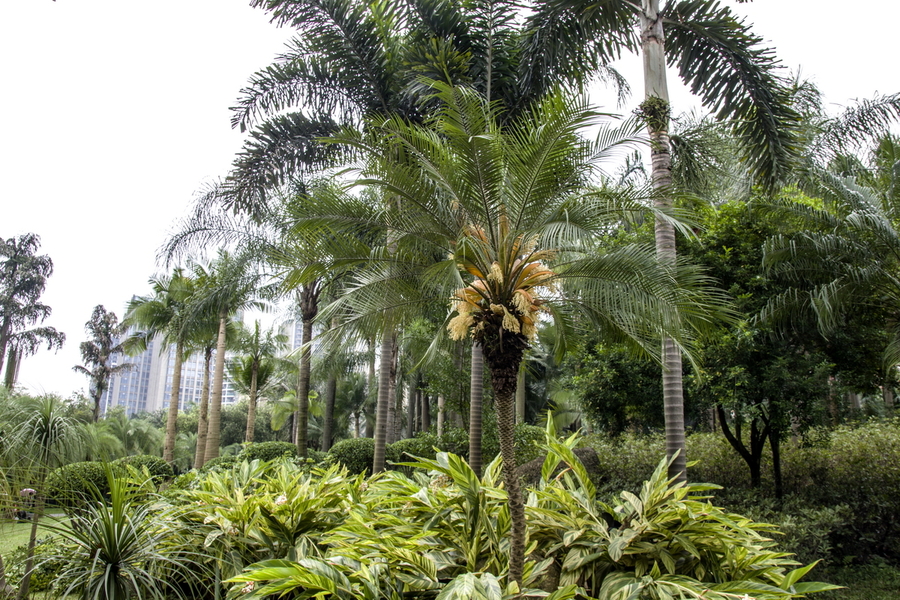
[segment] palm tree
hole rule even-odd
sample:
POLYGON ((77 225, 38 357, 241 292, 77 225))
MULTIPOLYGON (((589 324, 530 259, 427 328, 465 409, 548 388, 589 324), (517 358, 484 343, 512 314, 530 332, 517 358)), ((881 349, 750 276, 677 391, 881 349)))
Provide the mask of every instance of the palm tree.
POLYGON ((24 574, 19 586, 17 600, 22 600, 28 597, 34 560, 34 548, 36 543, 38 524, 43 513, 45 503, 43 484, 51 470, 64 464, 70 460, 81 441, 78 437, 81 431, 67 415, 65 402, 53 395, 37 398, 24 397, 17 399, 13 412, 4 419, 11 427, 5 434, 2 448, 8 478, 18 476, 24 487, 35 487, 32 525, 26 555, 24 574))
POLYGON ((163 343, 161 351, 168 351, 174 344, 174 360, 163 456, 164 460, 171 463, 174 459, 177 414, 179 409, 182 365, 192 333, 191 314, 188 306, 196 292, 197 282, 180 268, 175 268, 170 276, 159 276, 149 279, 154 295, 133 298, 128 304, 126 315, 122 326, 138 328, 138 332, 130 336, 125 343, 126 352, 138 354, 146 350, 151 339, 158 335, 162 335, 163 343))
POLYGON ((239 354, 228 369, 231 379, 241 388, 245 389, 249 399, 247 423, 245 442, 253 442, 258 392, 266 388, 275 373, 277 356, 287 346, 287 335, 277 334, 272 330, 261 331, 260 321, 256 320, 252 331, 242 326, 238 331, 234 347, 239 354))
POLYGON ((129 369, 134 365, 130 363, 123 363, 116 365, 109 364, 114 353, 124 353, 124 345, 120 338, 125 330, 119 323, 115 313, 106 310, 101 304, 94 308, 90 320, 86 323, 85 328, 91 339, 81 343, 80 349, 85 365, 73 366, 74 370, 88 376, 90 381, 90 395, 94 402, 92 417, 94 424, 99 420, 101 399, 104 393, 108 388, 112 376, 129 369))
MULTIPOLYGON (((829 334, 839 327, 851 310, 867 307, 893 315, 900 306, 900 281, 896 275, 900 260, 900 160, 900 138, 887 135, 878 140, 867 165, 853 156, 837 155, 828 168, 811 167, 806 182, 807 193, 823 201, 821 208, 787 198, 771 202, 770 206, 799 227, 799 233, 778 235, 769 239, 764 246, 764 261, 775 273, 793 280, 795 286, 770 301, 762 315, 779 324, 800 314, 814 317, 824 333, 829 334)), ((886 324, 891 339, 884 351, 884 365, 887 371, 900 362, 900 328, 892 316, 886 324)))
POLYGON ((192 269, 196 281, 197 291, 190 308, 190 313, 198 317, 211 312, 215 314, 218 325, 212 388, 210 395, 208 426, 203 464, 219 455, 219 443, 221 432, 221 409, 229 319, 235 312, 249 308, 265 308, 263 304, 256 300, 257 287, 260 277, 250 256, 246 254, 235 256, 221 249, 217 258, 207 267, 194 262, 192 269))
POLYGON ((46 343, 49 349, 59 349, 65 341, 65 335, 50 327, 43 326, 27 329, 31 325, 39 324, 49 317, 52 308, 40 302, 40 298, 53 271, 53 263, 49 256, 36 254, 40 244, 40 237, 34 234, 26 234, 16 238, 0 239, 0 372, 8 358, 4 384, 10 389, 16 380, 19 363, 23 357, 35 353, 42 343, 46 343))
POLYGON ((651 249, 631 246, 606 251, 601 244, 627 217, 648 209, 607 188, 592 186, 590 177, 617 146, 632 141, 627 134, 606 130, 600 138, 605 143, 589 144, 577 136, 580 128, 597 120, 597 113, 558 94, 507 127, 500 127, 497 111, 475 92, 435 83, 436 97, 446 105, 426 128, 397 118, 368 123, 372 136, 348 130, 337 139, 366 154, 363 182, 389 189, 399 200, 397 210, 383 207, 378 215, 353 213, 357 205, 339 194, 310 211, 310 222, 319 223, 330 213, 335 232, 359 227, 349 215, 395 233, 395 252, 373 249, 369 268, 356 277, 356 287, 326 310, 328 316, 380 311, 415 301, 435 301, 436 289, 423 294, 422 287, 455 289, 456 314, 447 325, 451 338, 471 337, 482 349, 494 392, 506 486, 512 519, 509 579, 521 582, 524 545, 524 507, 518 480, 513 442, 514 400, 519 365, 542 313, 554 317, 561 329, 572 328, 575 312, 613 337, 629 341, 640 351, 654 356, 660 335, 668 335, 683 349, 689 329, 711 319, 722 304, 707 297, 704 277, 680 264, 659 264, 651 249))

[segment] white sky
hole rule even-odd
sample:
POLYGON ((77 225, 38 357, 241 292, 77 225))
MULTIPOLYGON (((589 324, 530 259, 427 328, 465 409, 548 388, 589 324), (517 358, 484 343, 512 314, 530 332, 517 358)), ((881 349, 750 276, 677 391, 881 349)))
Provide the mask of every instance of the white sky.
MULTIPOLYGON (((23 362, 19 383, 36 392, 56 392, 65 396, 87 387, 85 378, 71 369, 82 361, 77 347, 85 338, 83 326, 97 303, 121 315, 132 294, 149 294, 148 277, 159 270, 154 258, 175 220, 185 215, 196 190, 205 182, 225 174, 243 138, 229 127, 230 109, 251 73, 272 61, 290 34, 269 24, 265 12, 248 7, 248 0, 57 0, 1 0, 0 5, 0 113, 7 118, 0 131, 0 237, 7 238, 33 231, 42 237, 41 253, 50 255, 56 267, 42 300, 54 309, 46 323, 66 333, 68 340, 64 349, 55 354, 44 350, 23 362)), ((757 0, 751 4, 726 3, 754 24, 754 30, 773 45, 785 66, 815 81, 831 104, 846 105, 856 98, 900 91, 900 73, 894 65, 897 51, 888 26, 900 19, 900 4, 889 0, 856 0, 851 10, 795 0, 757 0)), ((636 97, 642 96, 637 58, 622 63, 636 97)), ((672 90, 675 111, 690 109, 688 93, 672 90)), ((608 97, 606 109, 616 110, 608 97)))

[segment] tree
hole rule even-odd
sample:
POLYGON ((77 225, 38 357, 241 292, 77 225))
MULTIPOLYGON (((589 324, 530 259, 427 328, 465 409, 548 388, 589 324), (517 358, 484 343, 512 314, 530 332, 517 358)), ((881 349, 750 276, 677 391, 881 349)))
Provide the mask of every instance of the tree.
POLYGON ((46 343, 48 349, 61 348, 65 340, 65 335, 51 327, 27 328, 48 319, 52 309, 39 301, 45 288, 47 279, 53 274, 53 263, 48 255, 35 255, 40 245, 40 237, 31 233, 16 238, 0 239, 0 372, 8 359, 4 383, 8 389, 15 383, 19 362, 23 357, 34 353, 42 343, 46 343))
POLYGON ((94 308, 90 319, 85 326, 86 331, 92 339, 81 343, 80 348, 84 364, 73 367, 75 371, 86 375, 90 381, 89 391, 94 404, 92 419, 96 423, 99 419, 101 408, 101 398, 108 388, 112 376, 133 367, 129 362, 116 365, 110 364, 111 358, 115 354, 124 352, 124 345, 120 338, 126 330, 119 324, 115 313, 107 311, 101 304, 94 308))
POLYGON ((227 343, 228 320, 236 312, 250 307, 265 308, 255 297, 260 276, 250 255, 233 255, 221 249, 216 259, 211 262, 207 268, 195 262, 192 270, 196 281, 197 290, 190 307, 190 313, 198 318, 215 313, 218 328, 212 388, 210 395, 210 403, 204 463, 219 456, 222 393, 224 382, 225 358, 227 343))
POLYGON ((5 474, 25 487, 35 489, 32 524, 26 555, 24 575, 19 585, 17 600, 23 600, 28 597, 34 561, 34 552, 37 536, 38 524, 43 514, 45 499, 43 485, 50 471, 64 464, 70 460, 81 441, 78 436, 81 431, 67 415, 67 407, 61 399, 53 396, 44 396, 39 398, 21 397, 15 399, 10 414, 4 415, 4 420, 10 428, 4 432, 4 439, 1 447, 5 474))
POLYGON ((258 392, 266 388, 275 373, 277 356, 287 346, 287 336, 278 334, 271 330, 261 331, 260 322, 256 320, 252 331, 244 327, 239 328, 234 346, 238 355, 229 368, 230 376, 237 386, 248 394, 248 412, 245 442, 253 442, 258 392))
POLYGON ((631 246, 606 250, 602 242, 617 226, 647 208, 608 188, 590 184, 600 161, 631 138, 621 132, 602 131, 599 144, 587 144, 577 135, 580 128, 596 121, 598 115, 580 103, 557 94, 514 123, 501 128, 496 110, 474 91, 435 84, 435 97, 445 104, 425 128, 397 118, 369 122, 370 135, 349 130, 337 139, 365 153, 364 182, 389 189, 399 202, 360 215, 357 200, 338 195, 317 207, 309 207, 311 224, 331 216, 336 239, 363 221, 395 233, 395 253, 377 247, 368 255, 369 267, 356 278, 356 287, 328 308, 327 316, 377 312, 414 302, 433 302, 441 289, 455 290, 456 314, 446 326, 454 339, 472 338, 482 349, 491 380, 498 417, 501 453, 511 515, 510 580, 521 582, 524 547, 524 507, 517 475, 513 439, 515 389, 521 356, 536 332, 538 313, 553 315, 561 329, 570 328, 575 311, 612 337, 654 356, 660 335, 669 335, 685 348, 689 330, 713 318, 721 306, 709 297, 705 279, 687 266, 659 264, 650 248, 631 246))
POLYGON ((176 425, 179 408, 182 366, 192 332, 191 315, 189 305, 196 292, 197 282, 181 268, 175 268, 171 275, 150 278, 153 295, 133 298, 128 304, 123 326, 139 328, 138 332, 131 335, 124 345, 128 352, 135 354, 145 351, 151 339, 159 334, 164 342, 159 352, 167 351, 174 345, 174 360, 169 401, 163 457, 168 462, 173 462, 176 437, 176 425))

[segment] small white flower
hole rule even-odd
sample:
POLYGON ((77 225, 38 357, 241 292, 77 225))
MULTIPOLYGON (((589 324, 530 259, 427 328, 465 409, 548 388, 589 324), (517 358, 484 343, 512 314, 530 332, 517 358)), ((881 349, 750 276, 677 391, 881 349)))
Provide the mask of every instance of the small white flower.
POLYGON ((277 506, 283 505, 287 503, 287 500, 286 495, 282 494, 276 498, 274 504, 277 506))
POLYGON ((253 582, 248 582, 241 590, 241 594, 246 594, 251 592, 253 591, 255 587, 255 583, 253 582))

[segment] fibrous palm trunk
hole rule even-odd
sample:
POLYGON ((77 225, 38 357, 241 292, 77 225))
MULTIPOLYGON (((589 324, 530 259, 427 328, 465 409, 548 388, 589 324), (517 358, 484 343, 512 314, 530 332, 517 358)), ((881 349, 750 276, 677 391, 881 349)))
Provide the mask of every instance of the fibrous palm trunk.
POLYGON ((249 392, 248 408, 248 412, 245 436, 245 442, 250 443, 254 442, 254 437, 257 403, 257 392, 259 364, 258 360, 254 360, 251 372, 251 384, 249 392))
POLYGON ((299 456, 305 458, 307 454, 308 438, 308 422, 311 358, 311 343, 313 327, 313 321, 318 313, 318 300, 320 289, 318 280, 304 285, 299 295, 299 306, 302 323, 301 352, 299 366, 297 395, 298 407, 294 414, 295 428, 295 437, 294 442, 298 448, 299 456))
POLYGON ((509 580, 517 582, 521 588, 523 574, 526 531, 526 520, 523 499, 517 467, 514 442, 515 416, 515 397, 519 368, 527 341, 523 335, 501 330, 498 326, 498 335, 493 339, 484 339, 482 352, 490 374, 498 422, 498 430, 504 482, 507 491, 511 525, 509 557, 509 580))
POLYGON ((303 318, 301 342, 302 346, 299 364, 297 395, 298 402, 295 414, 296 436, 294 441, 298 449, 299 456, 307 457, 308 434, 309 395, 310 385, 311 357, 310 345, 313 325, 312 319, 303 318))
POLYGON ((212 347, 206 346, 204 354, 204 371, 200 402, 197 435, 197 442, 195 452, 194 467, 198 468, 202 465, 206 450, 208 431, 208 413, 210 390, 210 364, 212 360, 212 347))
POLYGON ((170 394, 170 402, 167 415, 166 428, 166 433, 164 445, 163 459, 170 463, 174 462, 174 452, 176 437, 176 426, 180 400, 180 395, 181 375, 184 352, 184 343, 180 340, 176 343, 173 369, 172 382, 172 388, 170 394))
MULTIPOLYGON (((669 208, 672 204, 671 148, 668 132, 669 98, 667 87, 663 23, 659 13, 659 0, 643 0, 641 17, 642 29, 641 37, 644 69, 645 99, 643 110, 648 126, 650 138, 652 162, 652 183, 655 195, 655 203, 658 208, 669 208)), ((665 337, 662 342, 662 362, 666 447, 667 457, 672 460, 667 474, 682 481, 686 480, 686 467, 683 408, 682 359, 679 349, 671 338, 665 337)), ((657 255, 662 264, 674 268, 676 259, 675 232, 671 223, 657 219, 655 229, 657 255)))
POLYGON ((470 400, 469 429, 469 466, 480 478, 482 467, 482 414, 483 408, 482 404, 483 392, 483 368, 484 362, 482 348, 478 342, 473 341, 471 351, 470 400))
POLYGON ((204 456, 204 464, 210 460, 219 456, 221 433, 221 412, 224 378, 225 355, 226 351, 227 321, 227 311, 221 311, 219 315, 219 326, 217 339, 212 391, 210 397, 210 402, 208 424, 208 431, 204 456))
POLYGON ((335 406, 337 382, 337 375, 330 375, 326 384, 325 395, 325 409, 321 449, 324 452, 330 451, 333 434, 334 410, 335 406))
POLYGON ((388 407, 390 399, 389 384, 392 357, 393 339, 393 328, 389 324, 384 330, 380 347, 378 392, 376 406, 376 413, 374 437, 374 452, 372 473, 375 474, 385 470, 385 456, 387 433, 388 407))

